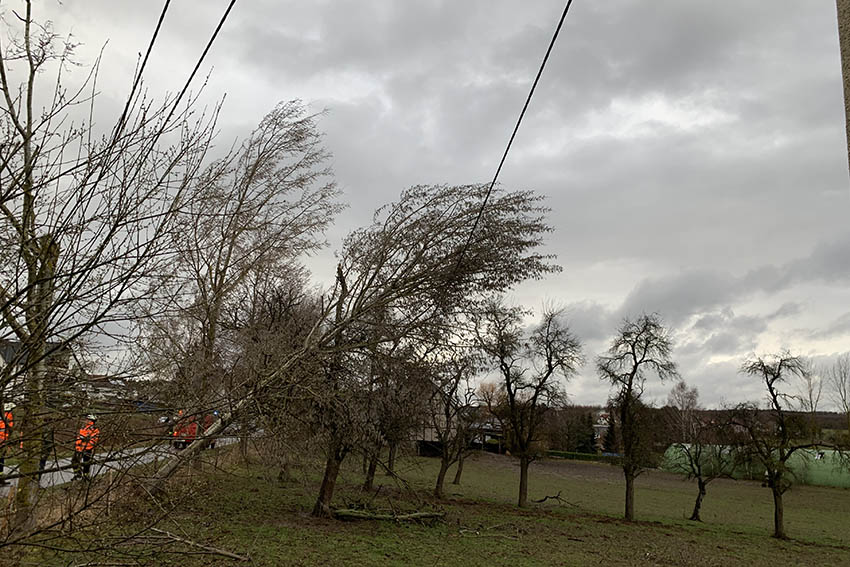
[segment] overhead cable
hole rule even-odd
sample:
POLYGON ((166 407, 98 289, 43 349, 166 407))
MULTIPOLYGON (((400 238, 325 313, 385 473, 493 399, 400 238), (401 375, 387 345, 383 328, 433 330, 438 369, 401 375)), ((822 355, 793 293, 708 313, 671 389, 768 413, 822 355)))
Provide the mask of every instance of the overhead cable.
POLYGON ((522 109, 495 173, 486 193, 466 242, 459 256, 456 268, 459 268, 466 252, 471 243, 498 178, 532 98, 562 27, 571 6, 573 0, 568 0, 555 30, 522 109))

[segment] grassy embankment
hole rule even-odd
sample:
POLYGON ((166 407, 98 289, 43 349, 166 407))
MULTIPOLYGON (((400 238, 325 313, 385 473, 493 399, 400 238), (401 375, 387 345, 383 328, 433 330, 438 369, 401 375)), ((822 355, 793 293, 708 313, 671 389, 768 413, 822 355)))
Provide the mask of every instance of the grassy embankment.
MULTIPOLYGON (((741 565, 850 565, 850 490, 814 487, 796 487, 786 494, 786 527, 794 541, 778 541, 770 538, 773 508, 769 491, 755 482, 713 481, 703 507, 703 524, 688 521, 695 492, 694 485, 670 474, 650 471, 638 478, 636 497, 638 522, 630 524, 620 520, 623 487, 619 470, 606 464, 549 460, 531 465, 530 498, 559 494, 567 503, 550 500, 522 511, 513 506, 518 480, 517 465, 509 458, 486 454, 467 461, 462 486, 447 484, 448 500, 436 502, 428 496, 438 465, 435 459, 413 458, 400 461, 399 473, 410 482, 410 491, 382 475, 375 482, 384 486, 370 499, 359 490, 360 470, 353 461, 340 480, 336 500, 337 504, 369 501, 370 506, 388 509, 442 509, 446 519, 426 525, 370 521, 342 522, 308 517, 318 480, 317 470, 302 472, 302 481, 279 484, 271 471, 255 466, 220 472, 200 484, 195 495, 159 527, 223 549, 251 556, 254 565, 685 565, 712 566, 741 565)), ((220 557, 161 554, 155 562, 187 566, 240 564, 220 557)))

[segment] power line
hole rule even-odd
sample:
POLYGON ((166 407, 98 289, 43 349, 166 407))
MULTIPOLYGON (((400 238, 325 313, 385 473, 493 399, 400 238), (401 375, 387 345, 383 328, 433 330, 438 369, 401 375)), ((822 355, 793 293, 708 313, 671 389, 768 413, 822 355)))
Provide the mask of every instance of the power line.
POLYGON ((496 182, 524 117, 555 43, 571 6, 573 0, 568 0, 559 21, 540 66, 523 107, 498 166, 494 176, 488 188, 473 225, 466 242, 460 253, 456 267, 458 269, 470 244, 491 195, 496 182))
POLYGON ((174 103, 171 111, 163 124, 168 124, 179 103, 187 91, 191 83, 202 64, 206 56, 216 39, 218 34, 223 26, 237 0, 231 0, 206 46, 203 51, 189 77, 174 103))
POLYGON ((151 53, 156 42, 161 28, 170 4, 170 0, 166 0, 162 10, 141 64, 135 77, 131 90, 115 131, 116 140, 122 130, 126 121, 130 106, 140 83, 151 53))

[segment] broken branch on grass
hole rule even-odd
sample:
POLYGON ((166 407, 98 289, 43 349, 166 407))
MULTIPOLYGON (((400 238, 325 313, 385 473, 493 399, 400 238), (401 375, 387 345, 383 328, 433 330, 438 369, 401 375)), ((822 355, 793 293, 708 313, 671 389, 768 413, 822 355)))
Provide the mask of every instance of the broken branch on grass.
POLYGON ((555 500, 563 504, 569 505, 577 508, 577 505, 566 500, 561 497, 561 490, 555 496, 548 495, 541 499, 537 500, 532 500, 533 503, 543 503, 550 499, 555 500))
POLYGON ((463 528, 459 529, 459 535, 464 536, 489 537, 515 540, 519 540, 519 531, 516 527, 509 523, 503 523, 487 527, 481 526, 477 528, 463 528), (500 533, 482 533, 506 527, 510 527, 517 531, 517 535, 511 535, 500 533))
POLYGON ((155 528, 151 528, 152 531, 162 534, 171 540, 189 545, 189 546, 201 549, 209 553, 218 555, 246 562, 250 561, 250 557, 239 555, 228 551, 198 543, 188 539, 177 536, 167 531, 155 528))
POLYGON ((520 538, 517 536, 505 534, 493 533, 483 533, 479 530, 469 529, 460 529, 458 533, 462 536, 489 537, 494 538, 503 538, 513 540, 517 540, 520 538))
POLYGON ((362 510, 343 509, 333 511, 333 516, 338 519, 347 520, 355 520, 359 519, 368 520, 386 520, 399 522, 408 521, 416 521, 426 519, 436 519, 445 517, 445 512, 419 512, 404 514, 386 514, 374 513, 362 510))

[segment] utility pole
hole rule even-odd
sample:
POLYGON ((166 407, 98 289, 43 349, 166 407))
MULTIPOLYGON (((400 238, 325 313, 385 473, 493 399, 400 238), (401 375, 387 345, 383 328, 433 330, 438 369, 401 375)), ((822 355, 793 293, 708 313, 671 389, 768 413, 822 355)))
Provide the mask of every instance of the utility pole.
POLYGON ((850 167, 850 0, 836 0, 838 25, 841 59, 843 82, 845 110, 845 121, 848 151, 848 167, 850 167))

